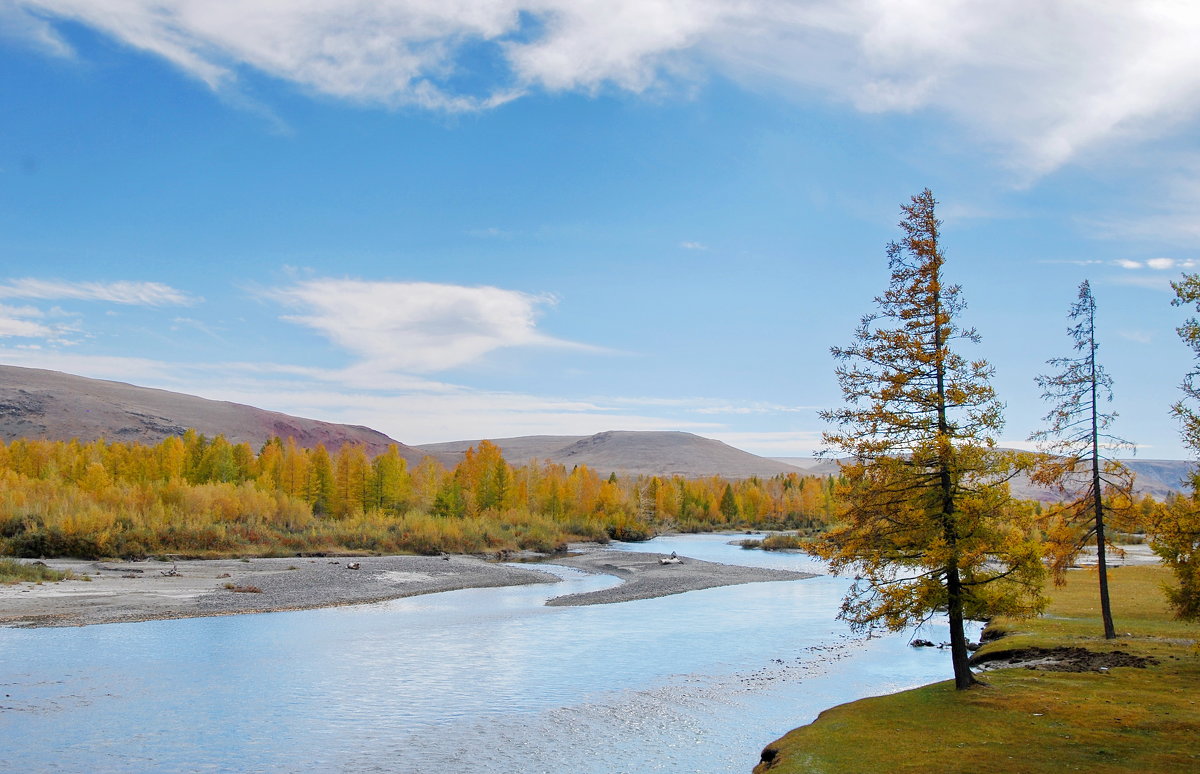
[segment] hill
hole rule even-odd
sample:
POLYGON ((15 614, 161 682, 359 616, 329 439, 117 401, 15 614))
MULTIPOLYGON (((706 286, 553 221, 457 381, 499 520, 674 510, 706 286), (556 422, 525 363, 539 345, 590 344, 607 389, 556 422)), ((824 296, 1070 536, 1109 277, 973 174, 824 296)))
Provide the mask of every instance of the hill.
MULTIPOLYGON (((582 464, 602 473, 669 476, 678 475, 689 478, 719 475, 728 478, 770 477, 782 473, 804 473, 799 468, 785 463, 751 454, 715 440, 684 432, 650 431, 609 431, 590 436, 527 436, 489 440, 499 446, 509 463, 522 464, 534 459, 562 464, 568 468, 582 464)), ((440 455, 452 455, 451 461, 457 461, 468 448, 479 445, 480 440, 418 445, 419 450, 440 455)))
MULTIPOLYGON (((1191 472, 1195 466, 1194 462, 1183 460, 1159 460, 1126 459, 1120 460, 1135 473, 1135 495, 1148 495, 1162 501, 1170 494, 1185 491, 1191 472)), ((772 459, 801 468, 809 475, 833 476, 837 474, 838 466, 836 460, 804 457, 781 457, 772 459)), ((1043 502, 1053 502, 1060 499, 1058 493, 1044 487, 1035 486, 1024 476, 1019 476, 1010 483, 1012 494, 1018 498, 1037 500, 1043 502)))
POLYGON ((7 441, 22 437, 55 440, 97 440, 154 443, 192 428, 208 436, 223 435, 232 443, 247 442, 256 448, 271 437, 292 438, 301 446, 314 447, 321 442, 332 450, 346 443, 361 443, 371 455, 384 451, 389 444, 397 444, 403 457, 417 463, 425 454, 370 428, 312 420, 225 401, 215 401, 180 393, 82 377, 54 371, 0 365, 0 437, 7 441))

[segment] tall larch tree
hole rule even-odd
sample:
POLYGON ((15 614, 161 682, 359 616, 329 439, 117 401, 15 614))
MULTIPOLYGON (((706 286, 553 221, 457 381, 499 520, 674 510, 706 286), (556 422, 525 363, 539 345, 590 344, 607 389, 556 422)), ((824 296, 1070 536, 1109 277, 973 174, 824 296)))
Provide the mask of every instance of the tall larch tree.
POLYGON ((976 682, 970 670, 964 620, 1002 614, 1030 614, 1041 609, 1040 589, 1044 573, 1032 525, 1021 522, 1008 494, 1004 456, 994 450, 994 436, 1002 425, 1002 407, 989 383, 993 368, 984 360, 967 361, 956 349, 980 341, 974 330, 962 328, 958 319, 965 306, 958 286, 944 284, 942 250, 934 196, 927 188, 903 207, 903 239, 888 246, 890 285, 875 301, 877 310, 861 319, 851 346, 832 349, 845 406, 821 413, 833 428, 823 436, 829 450, 850 457, 842 470, 840 522, 814 546, 835 572, 851 572, 856 576, 839 613, 853 628, 869 630, 878 626, 898 630, 923 623, 940 610, 948 611, 955 688, 966 689, 976 682))
MULTIPOLYGON (((1155 523, 1152 547, 1175 574, 1177 585, 1167 589, 1168 598, 1178 617, 1185 620, 1200 620, 1200 470, 1194 470, 1191 479, 1189 496, 1172 498, 1155 523)), ((1186 375, 1180 387, 1184 396, 1171 407, 1172 413, 1180 423, 1183 441, 1194 455, 1200 456, 1200 365, 1194 361, 1192 370, 1186 375)), ((1171 283, 1176 295, 1172 302, 1175 306, 1193 306, 1200 312, 1200 274, 1185 274, 1179 281, 1171 283)), ((1195 358, 1200 362, 1200 320, 1191 316, 1177 330, 1178 335, 1192 351, 1195 358)))
POLYGON ((1116 638, 1108 589, 1106 517, 1132 507, 1133 471, 1110 455, 1115 449, 1134 449, 1131 443, 1108 432, 1118 414, 1103 410, 1103 405, 1112 401, 1112 380, 1097 359, 1096 302, 1086 279, 1079 287, 1077 299, 1070 309, 1068 331, 1076 356, 1050 359, 1047 364, 1059 370, 1052 375, 1040 375, 1035 379, 1044 399, 1053 406, 1044 418, 1048 427, 1031 435, 1046 455, 1038 464, 1031 478, 1036 483, 1051 486, 1066 495, 1066 500, 1052 507, 1046 516, 1050 523, 1048 544, 1056 583, 1062 585, 1066 568, 1072 564, 1083 546, 1095 538, 1097 553, 1100 603, 1105 638, 1116 638))

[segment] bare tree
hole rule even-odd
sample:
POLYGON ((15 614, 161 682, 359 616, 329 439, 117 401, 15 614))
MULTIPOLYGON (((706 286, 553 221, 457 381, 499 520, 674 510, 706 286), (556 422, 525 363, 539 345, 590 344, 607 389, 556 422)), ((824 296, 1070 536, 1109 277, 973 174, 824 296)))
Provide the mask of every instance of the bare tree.
POLYGON ((1133 471, 1109 455, 1114 449, 1133 449, 1133 444, 1106 431, 1117 417, 1116 411, 1101 411, 1101 403, 1112 402, 1112 380, 1097 360, 1096 302, 1086 279, 1079 287, 1078 298, 1070 308, 1068 332, 1077 355, 1052 359, 1046 362, 1059 370, 1053 375, 1041 375, 1035 378, 1044 399, 1053 405, 1044 419, 1049 426, 1031 435, 1045 454, 1031 477, 1034 482, 1055 487, 1067 495, 1066 501, 1055 506, 1048 515, 1052 523, 1048 536, 1055 581, 1061 585, 1066 567, 1073 563, 1082 547, 1094 538, 1096 542, 1101 609, 1105 638, 1115 638, 1108 587, 1106 516, 1129 507, 1132 497, 1133 471))

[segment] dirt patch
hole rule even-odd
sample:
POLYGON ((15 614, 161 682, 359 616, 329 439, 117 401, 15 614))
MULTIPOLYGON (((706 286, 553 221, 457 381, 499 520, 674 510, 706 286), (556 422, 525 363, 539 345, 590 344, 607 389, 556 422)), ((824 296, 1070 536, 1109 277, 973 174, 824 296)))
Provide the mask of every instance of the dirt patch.
POLYGON ((972 666, 984 666, 988 668, 1013 668, 1020 667, 1045 671, 1070 672, 1103 672, 1115 667, 1127 667, 1142 668, 1159 663, 1155 658, 1143 657, 1118 650, 1103 652, 1093 651, 1079 647, 1060 646, 1053 648, 1030 647, 1017 649, 992 651, 975 655, 971 660, 972 666))

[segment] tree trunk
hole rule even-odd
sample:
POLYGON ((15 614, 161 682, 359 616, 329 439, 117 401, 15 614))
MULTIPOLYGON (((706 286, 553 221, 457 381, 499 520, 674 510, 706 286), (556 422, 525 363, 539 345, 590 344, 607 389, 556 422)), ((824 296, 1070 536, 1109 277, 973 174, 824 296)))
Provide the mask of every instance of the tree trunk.
POLYGON ((1106 541, 1103 516, 1103 508, 1098 461, 1094 457, 1093 462, 1093 487, 1095 527, 1097 550, 1100 601, 1105 639, 1116 639, 1115 628, 1111 611, 1107 574, 1106 551, 1106 541))
POLYGON ((948 607, 952 663, 956 690, 964 690, 978 683, 971 672, 965 634, 961 582, 957 565, 953 563, 947 570, 948 607))
POLYGON ((1097 390, 1097 375, 1095 355, 1094 327, 1090 340, 1092 460, 1092 483, 1093 511, 1096 537, 1100 600, 1105 639, 1115 639, 1116 635, 1111 610, 1107 578, 1106 547, 1102 483, 1100 470, 1098 401, 1097 390))

